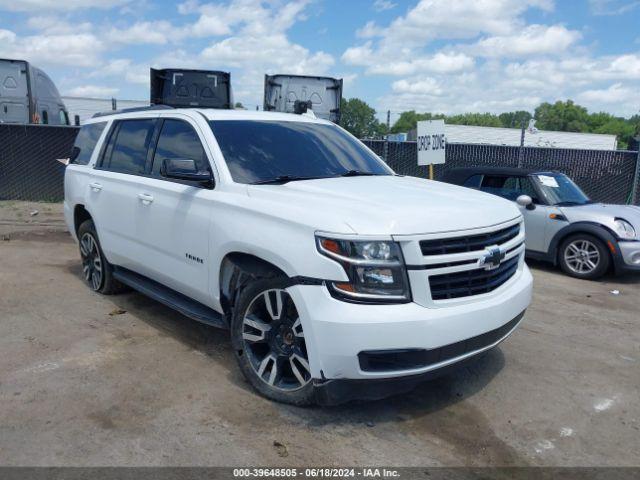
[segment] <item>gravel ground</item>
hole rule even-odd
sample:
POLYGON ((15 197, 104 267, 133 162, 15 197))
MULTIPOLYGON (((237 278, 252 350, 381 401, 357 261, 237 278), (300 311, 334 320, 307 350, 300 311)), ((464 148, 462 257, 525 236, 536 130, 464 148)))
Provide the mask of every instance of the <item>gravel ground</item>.
POLYGON ((63 228, 60 204, 0 203, 0 465, 100 466, 105 465, 257 465, 528 466, 639 465, 640 437, 640 276, 608 278, 600 282, 577 281, 541 264, 532 264, 535 281, 534 301, 522 325, 511 338, 467 368, 421 386, 410 394, 382 401, 327 408, 298 408, 272 403, 255 395, 240 375, 230 351, 227 332, 196 323, 135 292, 108 297, 92 293, 82 284, 77 248, 63 228))

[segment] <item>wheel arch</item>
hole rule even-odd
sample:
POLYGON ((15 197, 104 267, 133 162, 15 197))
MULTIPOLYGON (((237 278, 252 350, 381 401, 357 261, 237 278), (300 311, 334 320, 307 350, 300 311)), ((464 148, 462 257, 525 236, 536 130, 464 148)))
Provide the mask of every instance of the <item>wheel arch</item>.
POLYGON ((220 301, 221 306, 228 324, 231 324, 232 311, 240 292, 248 283, 257 279, 272 278, 279 277, 290 278, 283 269, 274 264, 255 255, 244 252, 236 251, 227 253, 221 261, 219 275, 220 301))
POLYGON ((74 232, 77 234, 79 228, 82 223, 88 220, 93 220, 93 218, 89 212, 85 207, 85 206, 81 204, 77 204, 74 208, 74 212, 73 216, 74 222, 74 232))
POLYGON ((556 265, 558 261, 559 248, 563 241, 569 236, 582 233, 591 235, 604 242, 613 264, 617 270, 619 263, 622 259, 615 235, 612 231, 605 226, 594 222, 577 222, 568 225, 557 232, 551 240, 548 251, 548 258, 556 265))

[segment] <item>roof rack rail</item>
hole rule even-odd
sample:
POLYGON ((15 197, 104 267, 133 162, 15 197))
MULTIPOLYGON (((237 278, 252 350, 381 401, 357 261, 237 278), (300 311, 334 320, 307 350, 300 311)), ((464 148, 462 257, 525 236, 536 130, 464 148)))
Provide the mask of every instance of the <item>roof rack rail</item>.
POLYGON ((155 110, 175 109, 172 106, 159 104, 160 105, 153 105, 142 107, 136 107, 114 110, 102 112, 95 113, 92 117, 93 118, 123 113, 137 112, 155 110))

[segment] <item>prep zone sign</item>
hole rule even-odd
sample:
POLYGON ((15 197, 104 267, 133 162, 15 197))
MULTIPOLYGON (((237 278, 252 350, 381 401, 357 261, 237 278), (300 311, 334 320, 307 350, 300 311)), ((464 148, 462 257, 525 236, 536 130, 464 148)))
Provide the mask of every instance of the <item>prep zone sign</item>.
POLYGON ((428 120, 426 121, 419 121, 417 125, 417 141, 418 165, 442 164, 445 163, 445 151, 446 147, 445 126, 444 120, 428 120))

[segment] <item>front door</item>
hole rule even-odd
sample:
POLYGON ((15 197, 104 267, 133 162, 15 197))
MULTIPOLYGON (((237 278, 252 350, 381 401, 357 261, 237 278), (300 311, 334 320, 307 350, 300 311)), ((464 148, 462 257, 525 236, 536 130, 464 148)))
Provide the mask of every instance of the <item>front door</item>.
POLYGON ((190 182, 174 180, 164 177, 160 171, 164 159, 193 159, 200 171, 212 171, 196 125, 186 120, 165 118, 162 122, 149 176, 143 178, 137 186, 134 214, 135 234, 144 267, 141 273, 188 296, 206 304, 212 303, 209 293, 209 233, 212 215, 211 200, 215 191, 190 182))

